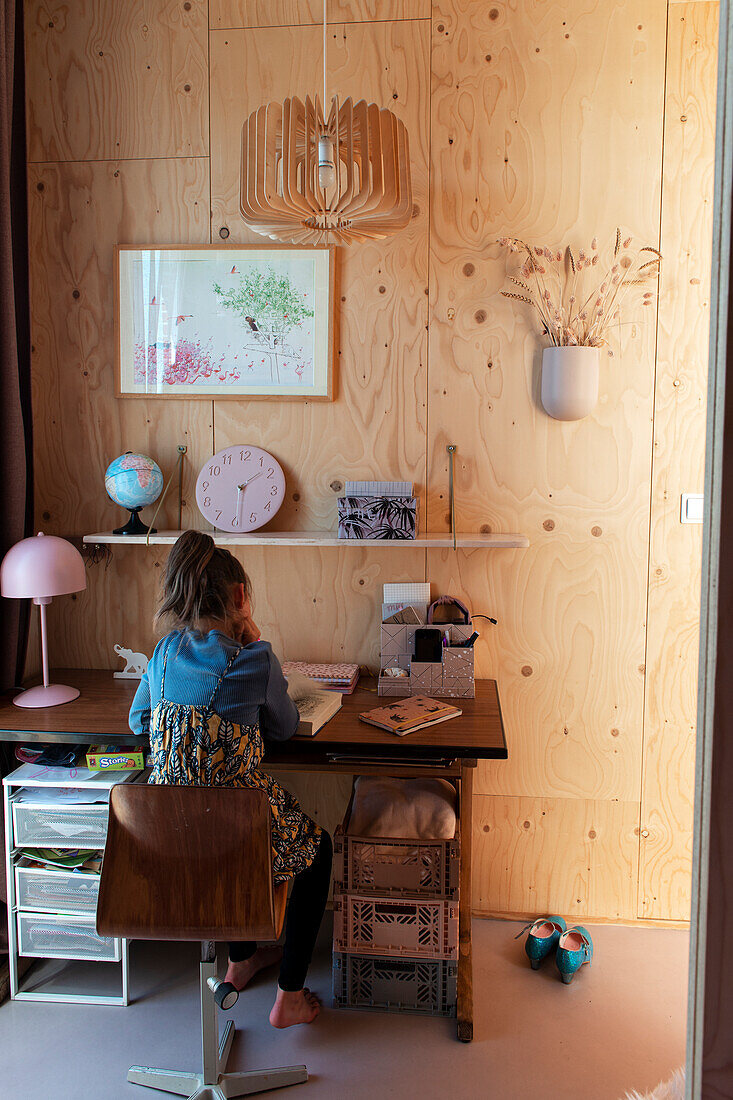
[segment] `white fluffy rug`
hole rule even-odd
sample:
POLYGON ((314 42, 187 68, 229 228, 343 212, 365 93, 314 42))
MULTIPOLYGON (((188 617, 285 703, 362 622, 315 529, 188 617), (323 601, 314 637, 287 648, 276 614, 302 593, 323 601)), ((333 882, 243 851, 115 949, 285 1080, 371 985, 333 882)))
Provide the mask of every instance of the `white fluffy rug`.
POLYGON ((626 1094, 624 1100, 684 1100, 685 1090, 685 1074, 683 1069, 678 1069, 670 1079, 664 1082, 651 1091, 642 1095, 635 1091, 626 1094))

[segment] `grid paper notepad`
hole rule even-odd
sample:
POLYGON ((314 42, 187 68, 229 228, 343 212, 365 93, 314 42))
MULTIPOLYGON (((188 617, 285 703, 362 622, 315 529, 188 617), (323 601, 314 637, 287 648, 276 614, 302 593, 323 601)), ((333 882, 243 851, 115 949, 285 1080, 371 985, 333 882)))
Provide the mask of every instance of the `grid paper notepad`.
POLYGON ((427 607, 430 603, 430 582, 403 582, 383 584, 383 602, 387 604, 420 605, 427 607))
POLYGON ((345 484, 345 496, 351 497, 413 497, 413 483, 405 481, 357 481, 347 480, 345 484))

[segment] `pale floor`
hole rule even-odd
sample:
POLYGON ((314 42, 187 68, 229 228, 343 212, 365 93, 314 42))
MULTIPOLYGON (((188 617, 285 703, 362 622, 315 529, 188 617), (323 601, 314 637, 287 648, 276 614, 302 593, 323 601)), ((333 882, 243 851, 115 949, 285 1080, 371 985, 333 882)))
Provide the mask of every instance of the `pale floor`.
MULTIPOLYGON (((238 1028, 229 1069, 254 1069, 306 1062, 310 1082, 271 1094, 313 1100, 380 1100, 387 1097, 513 1100, 618 1100, 629 1089, 649 1090, 684 1061, 688 935, 681 931, 590 925, 597 950, 592 968, 585 967, 570 986, 563 986, 551 961, 536 973, 527 966, 516 922, 474 921, 475 1040, 469 1046, 456 1042, 454 1020, 327 1009, 316 1025, 275 1033, 267 1021, 276 975, 260 976, 229 1014, 238 1028)), ((131 993, 138 1000, 126 1008, 7 1001, 0 1009, 0 1093, 29 1100, 129 1100, 166 1095, 126 1083, 126 1069, 132 1062, 174 1069, 198 1069, 198 945, 133 943, 131 993)), ((308 980, 328 1001, 330 988, 329 918, 308 980)))

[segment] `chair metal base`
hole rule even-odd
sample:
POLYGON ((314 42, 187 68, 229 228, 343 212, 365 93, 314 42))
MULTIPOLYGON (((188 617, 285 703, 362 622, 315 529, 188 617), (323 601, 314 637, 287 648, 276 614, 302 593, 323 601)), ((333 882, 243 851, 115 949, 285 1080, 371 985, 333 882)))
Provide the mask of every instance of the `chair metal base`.
POLYGON ((127 1080, 131 1082, 195 1100, 226 1100, 305 1082, 308 1078, 306 1065, 299 1065, 267 1070, 229 1073, 225 1071, 235 1032, 234 1024, 229 1020, 218 1044, 217 1008, 208 982, 216 976, 216 959, 200 962, 201 1009, 203 1069, 201 1073, 171 1071, 139 1066, 129 1068, 127 1080))

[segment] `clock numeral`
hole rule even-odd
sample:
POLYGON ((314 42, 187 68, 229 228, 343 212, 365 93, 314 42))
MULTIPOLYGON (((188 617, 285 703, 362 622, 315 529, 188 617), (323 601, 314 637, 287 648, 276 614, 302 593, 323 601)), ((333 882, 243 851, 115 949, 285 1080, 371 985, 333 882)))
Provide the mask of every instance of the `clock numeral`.
POLYGON ((222 465, 224 465, 231 464, 232 460, 232 455, 230 454, 225 454, 222 459, 222 465))
POLYGON ((260 463, 260 467, 263 467, 264 463, 263 458, 264 457, 260 456, 259 463, 260 463))
POLYGON ((250 514, 250 522, 254 524, 257 520, 257 515, 253 512, 251 513, 250 514))
POLYGON ((202 481, 202 491, 206 492, 207 491, 209 487, 209 483, 208 481, 204 481, 203 483, 202 481))
POLYGON ((251 456, 251 451, 247 450, 241 450, 240 453, 240 461, 247 461, 251 456))
POLYGON ((270 467, 268 469, 267 475, 267 479, 273 478, 272 477, 274 473, 274 468, 270 467))
POLYGON ((231 526, 236 527, 240 526, 239 525, 239 521, 238 517, 235 516, 231 521, 231 526))
POLYGON ((222 510, 217 510, 216 517, 217 522, 220 518, 222 514, 222 510))
POLYGON ((221 469, 219 465, 213 465, 209 467, 209 475, 212 477, 218 476, 221 473, 221 469))
POLYGON ((264 506, 264 510, 266 511, 270 511, 271 509, 271 502, 268 501, 264 506))
POLYGON ((271 489, 271 496, 274 496, 278 494, 278 490, 277 486, 273 485, 271 489))
POLYGON ((204 507, 210 507, 211 505, 211 498, 207 495, 204 499, 203 503, 204 507))

